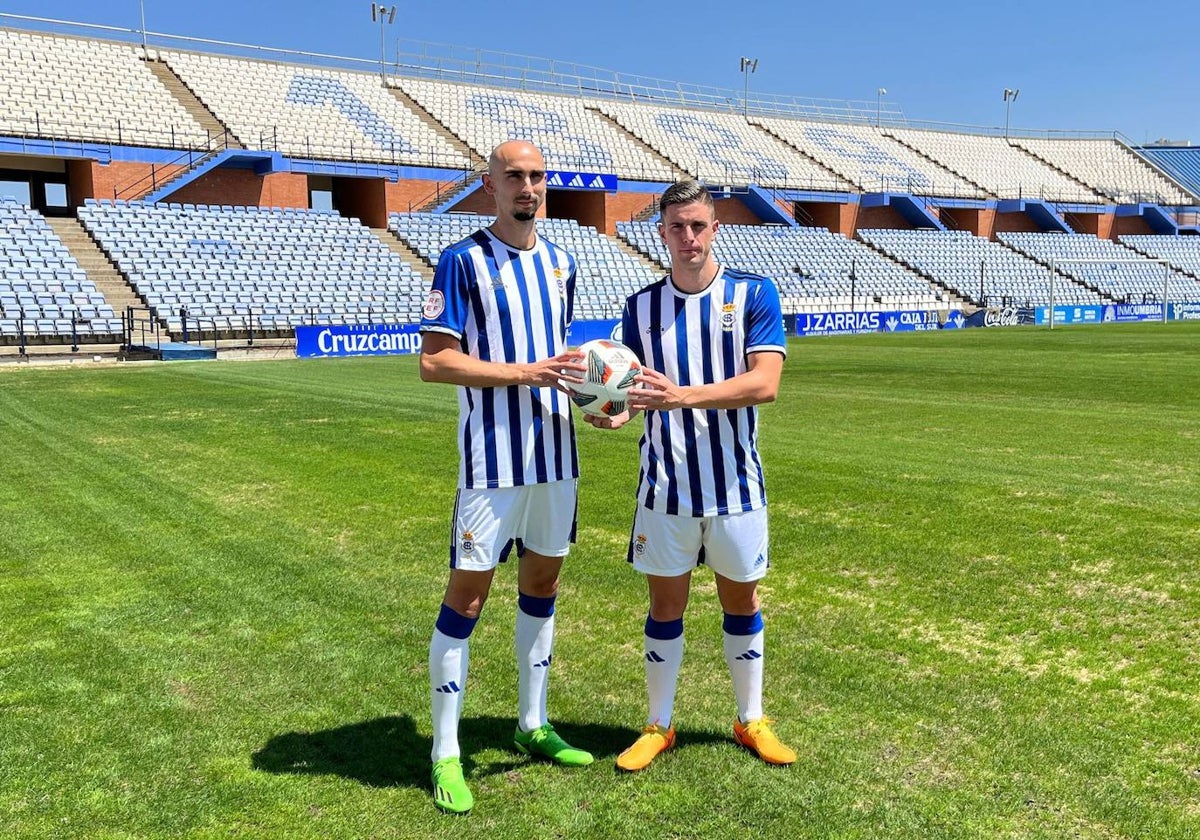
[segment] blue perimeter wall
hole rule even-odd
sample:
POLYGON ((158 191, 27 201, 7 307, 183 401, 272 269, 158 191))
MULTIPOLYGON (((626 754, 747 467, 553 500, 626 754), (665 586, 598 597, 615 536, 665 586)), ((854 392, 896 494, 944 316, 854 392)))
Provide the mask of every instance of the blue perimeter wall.
MULTIPOLYGON (((968 318, 957 310, 950 311, 944 322, 933 310, 904 310, 889 312, 843 312, 811 313, 783 316, 788 336, 845 335, 878 332, 902 332, 965 328, 971 326, 1010 326, 1022 324, 1047 325, 1048 306, 986 311, 968 318)), ((421 342, 418 324, 377 324, 373 325, 317 325, 296 327, 296 355, 302 358, 321 358, 350 356, 412 354, 420 351, 421 342)), ((1111 323, 1162 320, 1163 312, 1161 304, 1115 304, 1100 306, 1054 306, 1054 324, 1111 323)), ((597 321, 578 321, 572 324, 568 334, 569 345, 576 346, 593 339, 604 338, 621 341, 618 320, 597 321)), ((1168 320, 1200 320, 1200 302, 1169 304, 1168 320)))

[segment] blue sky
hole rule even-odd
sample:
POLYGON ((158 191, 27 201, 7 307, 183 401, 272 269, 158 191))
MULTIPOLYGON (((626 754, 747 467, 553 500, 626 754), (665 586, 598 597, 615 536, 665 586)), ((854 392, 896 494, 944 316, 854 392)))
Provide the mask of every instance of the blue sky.
MULTIPOLYGON (((782 2, 583 2, 529 0, 510 4, 481 0, 402 2, 395 23, 386 29, 390 57, 397 37, 555 59, 646 76, 741 91, 746 80, 738 68, 741 55, 760 60, 749 82, 752 92, 874 102, 878 87, 913 120, 996 127, 1005 125, 1005 87, 1021 90, 1009 113, 1013 128, 1120 131, 1136 144, 1160 139, 1200 141, 1200 2, 1142 5, 1135 0, 960 2, 782 2)), ((369 0, 204 0, 200 3, 144 0, 147 29, 159 32, 372 59, 379 57, 379 27, 371 22, 369 0)), ((139 29, 139 0, 3 1, 0 12, 64 19, 139 29)))

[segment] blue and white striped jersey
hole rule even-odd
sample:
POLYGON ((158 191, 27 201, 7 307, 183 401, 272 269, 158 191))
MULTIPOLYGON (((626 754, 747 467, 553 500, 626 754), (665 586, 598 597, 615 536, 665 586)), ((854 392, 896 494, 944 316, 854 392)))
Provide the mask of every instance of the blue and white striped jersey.
MULTIPOLYGON (((465 353, 483 360, 510 363, 529 363, 566 351, 566 334, 572 315, 576 276, 576 260, 561 248, 539 236, 536 245, 527 252, 507 245, 483 228, 442 252, 424 309, 420 332, 439 332, 458 337, 465 353)), ((476 489, 518 486, 578 478, 578 464, 569 398, 553 388, 508 387, 474 388, 459 386, 459 487, 476 489)))
MULTIPOLYGON (((644 363, 681 385, 720 382, 746 372, 748 354, 765 351, 786 354, 786 341, 777 289, 769 279, 724 267, 705 291, 688 295, 675 288, 669 276, 628 297, 622 318, 623 340, 644 363)), ((757 407, 728 410, 692 409, 646 412, 644 431, 640 442, 641 462, 638 497, 644 507, 666 514, 699 517, 751 511, 767 504, 762 466, 757 450, 757 407)))

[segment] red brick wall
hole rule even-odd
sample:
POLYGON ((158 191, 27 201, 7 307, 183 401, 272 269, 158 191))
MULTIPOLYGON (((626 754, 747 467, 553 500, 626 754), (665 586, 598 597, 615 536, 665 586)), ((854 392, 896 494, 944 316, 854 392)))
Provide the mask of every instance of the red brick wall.
POLYGON ((880 207, 860 208, 858 213, 856 229, 866 229, 877 228, 903 230, 911 229, 912 225, 904 216, 895 209, 889 206, 878 206, 880 207))
POLYGON ((718 199, 714 201, 717 219, 724 224, 738 224, 757 225, 762 223, 761 219, 744 204, 740 199, 734 198, 718 199))
POLYGON ((996 213, 994 228, 994 232, 1041 232, 1042 228, 1027 215, 1023 213, 996 213))
POLYGON ((613 194, 606 194, 605 223, 603 230, 607 235, 616 235, 616 221, 628 221, 648 208, 657 203, 658 196, 650 193, 620 192, 613 194))
MULTIPOLYGON (((451 208, 458 212, 471 212, 489 215, 494 215, 496 211, 495 201, 481 187, 451 208)), ((539 211, 539 215, 545 215, 544 205, 539 211)))
MULTIPOLYGON (((90 169, 90 185, 88 194, 81 195, 80 199, 88 197, 104 200, 113 200, 115 190, 125 190, 136 183, 139 192, 149 191, 153 183, 168 180, 176 173, 181 170, 182 166, 154 166, 144 163, 117 161, 105 164, 94 161, 82 161, 81 165, 90 169), (153 180, 149 177, 153 173, 153 180)), ((76 174, 72 170, 72 178, 76 174)))
POLYGON ((1150 227, 1141 216, 1124 216, 1114 220, 1111 239, 1115 239, 1119 236, 1124 236, 1128 234, 1149 233, 1154 233, 1154 228, 1150 227))
POLYGON ((277 173, 260 176, 248 169, 218 168, 181 188, 167 198, 169 202, 239 206, 257 206, 308 209, 309 205, 307 174, 277 173))
POLYGON ((591 225, 603 233, 606 224, 605 209, 605 194, 601 192, 556 190, 549 193, 546 204, 547 213, 549 217, 574 219, 581 225, 591 225))
POLYGON ((385 200, 388 212, 406 212, 415 211, 422 205, 436 198, 439 183, 442 189, 446 189, 451 182, 440 182, 432 180, 422 180, 414 179, 401 181, 394 183, 388 181, 384 183, 385 200))
POLYGON ((804 219, 806 214, 818 226, 852 239, 859 225, 860 205, 856 202, 838 203, 826 202, 801 203, 800 219, 804 219))
POLYGON ((1102 239, 1114 239, 1114 225, 1115 213, 1103 213, 1077 213, 1067 214, 1065 219, 1072 229, 1079 233, 1093 234, 1102 239))
POLYGON ((951 229, 968 231, 975 235, 994 240, 996 213, 995 209, 978 209, 954 208, 946 211, 942 216, 943 222, 951 229))

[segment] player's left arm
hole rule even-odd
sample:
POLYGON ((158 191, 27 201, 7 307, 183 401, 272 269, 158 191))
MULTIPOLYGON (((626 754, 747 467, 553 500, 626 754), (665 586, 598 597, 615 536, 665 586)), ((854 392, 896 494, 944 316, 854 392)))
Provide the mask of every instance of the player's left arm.
POLYGON ((777 396, 784 360, 782 351, 766 350, 752 353, 747 358, 747 371, 722 382, 685 386, 676 384, 663 374, 647 367, 635 380, 640 386, 629 390, 629 404, 631 411, 648 410, 668 411, 677 408, 706 409, 735 409, 772 402, 777 396))

